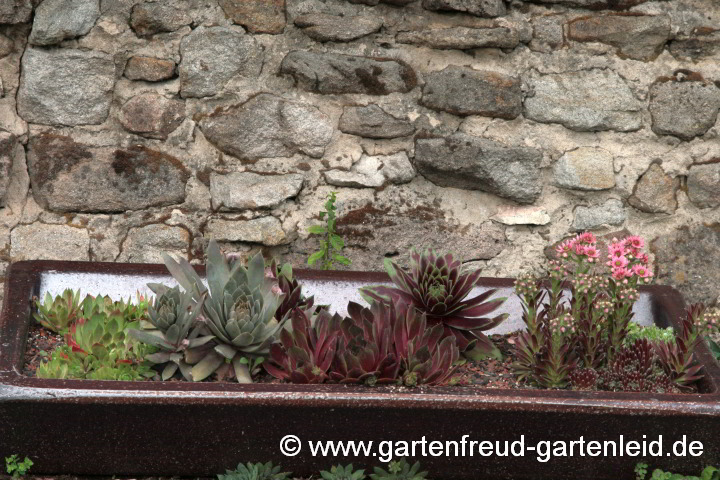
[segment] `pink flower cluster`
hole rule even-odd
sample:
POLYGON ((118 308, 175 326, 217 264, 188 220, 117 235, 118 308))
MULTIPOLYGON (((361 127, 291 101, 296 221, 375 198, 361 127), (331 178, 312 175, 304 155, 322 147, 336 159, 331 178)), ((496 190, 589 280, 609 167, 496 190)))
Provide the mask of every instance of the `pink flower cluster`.
POLYGON ((563 258, 574 257, 578 259, 583 259, 590 263, 596 262, 600 255, 596 245, 597 241, 595 236, 589 232, 584 232, 571 239, 567 240, 556 247, 556 252, 557 256, 563 258))
POLYGON ((607 265, 611 268, 612 276, 616 281, 621 281, 626 284, 628 279, 635 277, 643 279, 647 284, 653 275, 652 270, 649 265, 649 258, 647 254, 642 252, 645 242, 640 236, 630 236, 618 241, 615 237, 608 247, 608 260, 607 265))
POLYGON ((703 315, 696 319, 696 324, 701 336, 708 336, 720 332, 720 309, 716 309, 714 310, 706 310, 703 315))
POLYGON ((570 335, 576 333, 575 320, 573 316, 569 313, 565 313, 557 317, 551 318, 548 325, 552 334, 559 335, 570 335))

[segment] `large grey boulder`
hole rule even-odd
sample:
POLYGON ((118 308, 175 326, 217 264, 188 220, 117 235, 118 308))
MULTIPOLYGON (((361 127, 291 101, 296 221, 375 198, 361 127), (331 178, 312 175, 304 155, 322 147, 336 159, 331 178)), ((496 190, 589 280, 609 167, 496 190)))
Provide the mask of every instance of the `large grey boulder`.
POLYGON ((614 158, 610 152, 599 147, 580 147, 567 152, 555 163, 553 171, 556 184, 561 187, 571 189, 592 191, 609 189, 615 186, 614 158))
POLYGON ((169 79, 174 76, 176 65, 174 61, 169 59, 164 59, 142 56, 133 56, 127 61, 124 72, 124 76, 131 80, 140 80, 150 82, 155 82, 169 79))
POLYGON ((386 112, 377 105, 372 104, 365 106, 353 106, 345 107, 339 121, 339 128, 342 132, 369 138, 384 139, 402 137, 410 135, 414 133, 414 126, 406 119, 400 119, 393 116, 386 112))
POLYGON ((239 75, 252 78, 257 77, 262 67, 263 49, 252 36, 245 34, 243 30, 238 27, 208 27, 200 26, 182 39, 180 46, 182 61, 179 66, 180 92, 182 97, 206 97, 218 94, 232 78, 239 75))
POLYGON ((295 25, 301 28, 304 33, 315 40, 322 42, 347 42, 358 39, 378 31, 383 26, 383 20, 379 17, 367 15, 356 15, 342 16, 316 13, 296 17, 294 21, 295 25))
POLYGON ((650 249, 655 257, 655 278, 657 283, 673 286, 679 290, 687 303, 703 302, 709 306, 719 300, 718 293, 720 278, 720 223, 699 222, 687 226, 683 226, 666 232, 654 239, 650 244, 650 249))
POLYGON ((286 157, 301 153, 317 158, 322 156, 333 135, 333 127, 328 116, 312 105, 288 101, 270 94, 261 94, 252 98, 245 103, 226 109, 202 119, 199 124, 202 131, 209 141, 225 152, 244 160, 255 160, 272 157, 286 157))
POLYGON ((610 199, 602 204, 591 206, 577 206, 574 212, 573 229, 577 231, 587 231, 609 226, 615 226, 622 225, 627 218, 627 213, 622 201, 618 199, 610 199))
POLYGON ((522 111, 522 94, 519 79, 514 77, 491 71, 479 71, 469 68, 450 66, 442 70, 428 74, 423 89, 421 103, 427 107, 461 116, 476 115, 509 119, 515 119, 522 111))
POLYGON ((33 9, 33 5, 31 0, 2 0, 0 3, 0 24, 13 24, 26 23, 30 21, 33 9))
POLYGON ((119 212, 182 203, 185 197, 185 186, 190 173, 178 159, 167 154, 141 146, 125 148, 91 147, 77 142, 72 137, 46 133, 30 138, 28 149, 28 166, 33 195, 37 203, 45 209, 62 212, 119 212))
POLYGON ((616 73, 610 70, 593 69, 574 72, 532 76, 529 80, 531 90, 524 102, 524 113, 527 118, 542 123, 559 123, 572 130, 581 131, 593 131, 612 130, 624 132, 639 130, 642 126, 642 104, 634 96, 625 81, 616 73))
POLYGON ((119 119, 122 125, 129 131, 149 138, 164 139, 181 124, 185 117, 185 107, 184 102, 176 99, 170 99, 153 92, 146 92, 133 97, 124 104, 120 110, 119 119))
POLYGON ((13 229, 10 238, 10 256, 13 261, 30 260, 54 260, 85 261, 89 260, 90 237, 87 229, 66 225, 54 225, 37 222, 29 225, 19 225, 13 229))
POLYGON ((709 164, 694 165, 690 168, 687 180, 687 191, 689 199, 696 205, 701 208, 711 208, 720 206, 720 163, 711 163, 709 164))
POLYGON ((617 48, 617 52, 620 56, 633 59, 647 61, 655 58, 661 52, 671 33, 671 26, 670 17, 666 15, 644 15, 605 14, 593 16, 584 16, 573 20, 568 23, 568 39, 583 42, 599 42, 611 45, 617 48))
POLYGON ((565 43, 564 27, 566 22, 566 16, 560 13, 547 13, 549 14, 535 16, 531 19, 532 33, 532 38, 529 44, 529 48, 533 51, 545 53, 551 53, 562 47, 565 43))
POLYGON ((285 26, 285 0, 219 0, 219 4, 227 16, 235 23, 244 26, 250 33, 257 33, 278 34, 283 33, 285 26))
POLYGON ((484 191, 522 203, 533 203, 542 193, 542 186, 540 166, 542 155, 540 151, 526 147, 509 146, 495 141, 462 134, 456 134, 443 138, 417 138, 415 145, 415 167, 419 173, 435 184, 442 186, 484 191))
POLYGON ((453 11, 467 13, 481 17, 496 17, 506 15, 506 8, 503 0, 423 0, 422 5, 425 9, 440 11, 453 11))
POLYGON ((693 74, 681 81, 674 79, 662 79, 651 87, 649 108, 652 118, 652 130, 656 133, 662 135, 673 135, 684 140, 690 140, 695 137, 705 134, 715 123, 720 109, 720 88, 711 82, 705 82, 693 74))
POLYGON ((234 220, 218 218, 214 218, 210 219, 205 230, 205 236, 221 242, 239 242, 256 243, 268 246, 275 246, 287 243, 289 242, 282 227, 280 220, 273 216, 266 216, 249 220, 234 220))
POLYGON ((639 210, 650 213, 666 213, 670 214, 674 213, 677 207, 677 201, 675 195, 676 183, 671 176, 667 175, 661 166, 657 163, 652 163, 648 169, 637 181, 634 187, 632 195, 628 199, 628 203, 639 210))
POLYGON ((281 72, 290 75, 295 79, 297 86, 305 90, 325 94, 353 93, 375 95, 384 95, 394 92, 404 93, 413 89, 417 83, 415 72, 408 64, 401 60, 327 53, 320 53, 305 51, 292 51, 282 61, 281 72))
POLYGON ((139 36, 147 36, 165 32, 172 32, 192 23, 192 16, 181 7, 174 5, 166 1, 155 1, 157 2, 139 3, 134 6, 131 11, 130 25, 139 36))
POLYGON ((108 116, 115 79, 115 66, 112 56, 100 52, 70 49, 46 50, 28 48, 22 58, 22 71, 17 98, 18 113, 26 121, 39 124, 72 126, 90 124, 99 124, 105 121, 108 116))
POLYGON ((100 0, 44 0, 36 9, 31 32, 29 42, 35 45, 50 45, 87 34, 94 25, 100 14, 100 0))
POLYGON ((461 49, 491 48, 512 49, 522 43, 528 43, 532 38, 532 28, 530 23, 519 17, 508 18, 504 17, 491 19, 464 15, 460 13, 446 13, 438 14, 426 12, 422 15, 407 15, 397 27, 396 42, 405 43, 440 49, 461 49))
POLYGON ((505 27, 472 28, 458 26, 438 29, 430 29, 415 31, 405 31, 397 34, 396 39, 398 43, 412 44, 441 49, 453 49, 466 50, 480 48, 499 48, 508 49, 516 47, 521 41, 515 30, 505 27))
POLYGON ((13 40, 2 34, 0 34, 0 58, 3 58, 13 52, 15 48, 13 40))
POLYGON ((187 259, 190 245, 190 234, 188 230, 182 227, 162 224, 152 224, 130 229, 122 244, 122 251, 116 261, 138 263, 163 263, 163 254, 169 254, 187 259))
POLYGON ((213 208, 224 211, 270 208, 276 207, 286 200, 295 197, 302 188, 304 179, 301 174, 264 175, 248 172, 236 172, 224 175, 212 173, 210 177, 210 190, 213 208))

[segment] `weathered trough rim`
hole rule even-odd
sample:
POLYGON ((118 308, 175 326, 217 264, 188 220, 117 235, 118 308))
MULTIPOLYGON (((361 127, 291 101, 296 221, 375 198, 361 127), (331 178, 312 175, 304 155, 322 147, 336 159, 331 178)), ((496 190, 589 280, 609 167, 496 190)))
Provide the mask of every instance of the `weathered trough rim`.
MULTIPOLYGON (((409 389, 393 386, 369 387, 334 385, 254 384, 247 385, 212 382, 134 382, 42 379, 27 377, 21 374, 30 319, 30 299, 39 289, 41 274, 45 272, 80 273, 99 273, 125 275, 168 275, 165 265, 147 264, 34 260, 14 263, 10 266, 5 283, 5 299, 0 320, 0 401, 15 399, 69 401, 76 403, 171 403, 193 403, 200 399, 210 404, 302 405, 321 408, 359 405, 427 409, 452 408, 457 409, 567 411, 575 412, 656 414, 660 411, 668 415, 720 415, 720 368, 705 345, 700 344, 695 357, 704 365, 704 394, 664 394, 613 392, 591 392, 450 387, 430 387, 409 389)), ((670 286, 640 286, 640 290, 651 294, 653 314, 663 326, 672 325, 677 328, 684 313, 684 302, 679 292, 670 286)), ((389 279, 384 272, 325 271, 299 269, 293 272, 300 279, 378 283, 389 279)), ((482 278, 481 285, 493 287, 511 287, 514 280, 507 278, 482 278)), ((198 273, 204 273, 204 266, 197 266, 198 273)))

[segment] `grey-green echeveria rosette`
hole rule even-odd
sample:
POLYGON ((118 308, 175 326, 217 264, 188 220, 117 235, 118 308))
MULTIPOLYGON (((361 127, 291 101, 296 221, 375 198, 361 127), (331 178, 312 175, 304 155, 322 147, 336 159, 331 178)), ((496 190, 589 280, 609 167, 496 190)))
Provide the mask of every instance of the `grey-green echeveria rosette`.
POLYGON ((196 363, 190 372, 194 381, 202 380, 216 372, 221 379, 236 377, 239 382, 251 383, 251 369, 269 354, 269 349, 287 320, 288 314, 279 320, 274 317, 284 295, 273 289, 274 280, 266 276, 264 259, 259 252, 248 263, 247 268, 238 260, 224 256, 215 241, 210 241, 207 252, 207 289, 193 267, 185 260, 174 260, 169 255, 164 256, 165 264, 172 275, 185 290, 192 293, 196 302, 205 297, 202 310, 204 323, 214 338, 215 344, 211 352, 196 363))

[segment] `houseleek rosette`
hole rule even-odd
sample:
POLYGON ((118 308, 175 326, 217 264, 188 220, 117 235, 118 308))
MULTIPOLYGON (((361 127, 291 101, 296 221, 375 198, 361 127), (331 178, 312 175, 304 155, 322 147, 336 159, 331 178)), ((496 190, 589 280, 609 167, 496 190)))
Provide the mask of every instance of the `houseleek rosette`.
POLYGON ((240 261, 224 257, 215 241, 210 241, 207 252, 207 276, 208 288, 206 288, 192 266, 185 260, 176 261, 167 255, 164 256, 165 264, 172 275, 185 290, 192 293, 196 302, 205 297, 202 310, 205 324, 214 338, 215 345, 211 351, 196 363, 191 370, 191 376, 194 381, 201 381, 216 372, 220 378, 236 377, 239 382, 251 383, 251 370, 268 355, 270 346, 287 320, 289 313, 279 320, 275 319, 275 313, 283 298, 283 294, 274 293, 272 278, 266 277, 263 256, 259 253, 250 260, 246 269, 240 261))
POLYGON ((215 338, 211 335, 207 335, 205 325, 196 323, 204 302, 204 295, 198 302, 194 301, 192 292, 181 292, 179 287, 170 288, 161 284, 147 284, 156 295, 154 302, 148 308, 149 321, 140 322, 143 329, 132 329, 128 331, 129 335, 147 344, 155 346, 161 351, 145 356, 146 360, 158 365, 166 365, 161 374, 163 381, 170 378, 179 370, 185 379, 192 381, 191 364, 186 360, 205 356, 212 347, 209 343, 215 338))
POLYGON ((444 336, 455 336, 459 349, 467 355, 476 358, 489 355, 499 356, 499 352, 483 331, 499 326, 509 315, 503 314, 492 317, 487 317, 505 302, 506 298, 490 298, 497 292, 494 288, 472 298, 467 298, 473 288, 479 284, 481 271, 463 272, 462 262, 454 259, 451 253, 439 257, 433 249, 427 249, 421 254, 416 250, 412 250, 410 269, 406 271, 387 258, 384 266, 395 286, 378 285, 360 289, 365 299, 389 303, 397 299, 426 314, 428 326, 439 324, 444 326, 444 336))
POLYGON ((65 289, 62 294, 54 298, 47 292, 43 302, 36 298, 34 299, 38 311, 32 315, 43 327, 58 333, 65 334, 73 322, 80 317, 82 304, 80 300, 80 290, 74 291, 71 289, 65 289))

